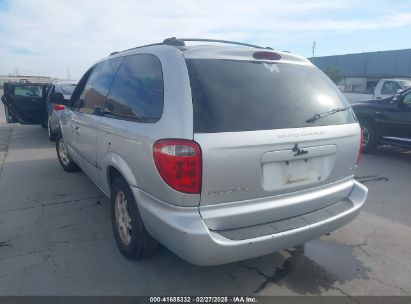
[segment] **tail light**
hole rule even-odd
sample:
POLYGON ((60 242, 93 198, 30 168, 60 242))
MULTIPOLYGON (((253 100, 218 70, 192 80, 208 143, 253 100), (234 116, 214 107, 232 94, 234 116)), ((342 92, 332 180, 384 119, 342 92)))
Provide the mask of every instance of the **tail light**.
POLYGON ((65 106, 64 108, 64 105, 57 104, 53 104, 53 108, 55 111, 59 111, 64 110, 65 106))
POLYGON ((154 162, 159 173, 163 180, 172 188, 178 191, 186 193, 198 194, 201 192, 202 164, 201 150, 198 144, 194 141, 178 139, 159 140, 154 144, 153 151, 154 162))
POLYGON ((359 163, 362 151, 363 141, 362 134, 362 130, 360 127, 360 145, 358 153, 357 160, 356 164, 358 165, 358 163, 359 163))

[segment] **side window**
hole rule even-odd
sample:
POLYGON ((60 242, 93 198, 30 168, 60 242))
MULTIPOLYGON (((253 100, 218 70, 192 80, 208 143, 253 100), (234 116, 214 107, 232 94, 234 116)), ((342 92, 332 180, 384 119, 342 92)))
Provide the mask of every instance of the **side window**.
POLYGON ((106 112, 110 112, 107 116, 122 119, 143 122, 155 122, 160 119, 163 111, 164 99, 164 92, 163 75, 160 61, 157 57, 147 54, 125 56, 110 89, 106 104, 106 112))
POLYGON ((402 88, 399 84, 395 82, 394 85, 394 93, 392 94, 396 94, 398 90, 402 89, 402 88))
POLYGON ((79 98, 81 97, 90 75, 94 69, 94 66, 93 66, 83 75, 75 89, 71 97, 70 104, 72 107, 76 108, 80 108, 82 103, 82 100, 79 98))
POLYGON ((49 101, 51 94, 55 92, 55 87, 54 85, 50 85, 47 89, 47 98, 49 101))
POLYGON ((411 92, 406 94, 405 95, 403 101, 403 103, 407 105, 411 105, 411 92))
POLYGON ((105 101, 107 95, 112 82, 117 70, 123 58, 115 58, 107 60, 96 65, 90 76, 84 89, 80 96, 80 112, 91 114, 96 114, 96 109, 100 111, 104 109, 105 101))
POLYGON ((397 90, 401 88, 400 87, 396 82, 390 81, 385 81, 383 85, 381 90, 381 94, 393 95, 396 94, 397 90))
POLYGON ((17 96, 25 97, 40 98, 43 96, 43 89, 41 86, 29 85, 16 85, 14 88, 14 95, 17 96))

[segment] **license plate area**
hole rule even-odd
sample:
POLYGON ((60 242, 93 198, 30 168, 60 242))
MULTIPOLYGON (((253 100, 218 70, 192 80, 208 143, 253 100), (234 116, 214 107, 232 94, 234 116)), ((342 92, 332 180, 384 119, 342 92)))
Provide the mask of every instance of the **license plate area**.
POLYGON ((318 179, 321 179, 321 176, 316 177, 317 175, 313 168, 313 163, 311 158, 304 158, 306 159, 301 159, 282 162, 281 166, 282 168, 282 172, 283 184, 293 184, 306 182, 315 177, 318 179))
POLYGON ((334 145, 317 147, 303 148, 309 152, 302 156, 295 156, 292 150, 287 150, 267 152, 262 158, 262 188, 267 191, 272 191, 291 188, 297 188, 305 186, 318 184, 324 182, 329 176, 334 166, 337 150, 334 145))

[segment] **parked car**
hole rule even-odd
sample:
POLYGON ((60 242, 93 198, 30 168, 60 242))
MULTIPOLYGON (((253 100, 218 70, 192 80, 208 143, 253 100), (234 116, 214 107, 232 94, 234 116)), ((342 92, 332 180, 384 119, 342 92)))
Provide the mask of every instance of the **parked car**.
POLYGON ((1 99, 4 105, 5 115, 7 123, 13 123, 18 122, 22 124, 41 124, 43 127, 47 127, 46 93, 47 84, 41 83, 30 83, 4 82, 4 92, 1 99))
POLYGON ((411 147, 411 88, 394 95, 389 98, 377 100, 371 100, 352 105, 352 107, 359 120, 362 129, 363 145, 363 151, 366 153, 372 152, 379 144, 385 144, 396 145, 406 147, 411 147))
MULTIPOLYGON (((82 169, 111 200, 113 232, 120 252, 127 258, 137 258, 154 254, 158 241, 189 262, 199 265, 216 265, 256 257, 298 245, 332 231, 352 220, 359 212, 367 197, 367 188, 354 179, 361 148, 361 129, 349 105, 332 82, 306 59, 286 52, 276 52, 261 47, 205 46, 186 46, 183 40, 172 38, 158 44, 115 53, 92 66, 80 80, 60 120, 60 130, 56 140, 57 155, 64 170, 71 171, 82 169)), ((58 103, 66 103, 61 94, 58 103)))
POLYGON ((405 90, 411 87, 411 79, 380 79, 377 84, 372 93, 372 94, 361 93, 349 92, 344 93, 345 97, 352 103, 354 103, 374 99, 385 99, 391 97, 396 94, 400 91, 405 90))
POLYGON ((55 103, 51 103, 52 97, 55 93, 61 93, 66 101, 70 99, 75 87, 77 83, 76 81, 56 81, 48 87, 47 92, 47 108, 48 118, 47 122, 48 132, 48 136, 51 141, 54 141, 57 133, 59 129, 59 118, 62 110, 64 110, 64 105, 57 104, 55 103))

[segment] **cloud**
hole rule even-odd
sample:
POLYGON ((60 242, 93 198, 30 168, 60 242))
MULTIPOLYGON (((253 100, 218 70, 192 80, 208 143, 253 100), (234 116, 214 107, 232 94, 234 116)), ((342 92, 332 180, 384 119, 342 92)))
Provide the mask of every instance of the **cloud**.
POLYGON ((256 1, 234 0, 223 1, 211 0, 206 1, 174 0, 153 1, 71 0, 40 0, 36 1, 14 0, 8 2, 0 12, 0 74, 7 74, 17 68, 22 72, 29 70, 33 73, 64 77, 68 66, 72 75, 77 78, 94 62, 114 51, 160 41, 167 37, 199 37, 235 40, 273 46, 280 45, 285 46, 289 43, 297 43, 317 36, 336 35, 350 31, 373 30, 411 26, 411 15, 403 5, 392 5, 389 0, 365 1, 344 0, 314 1, 307 2, 296 0, 280 1, 268 0, 256 1))

